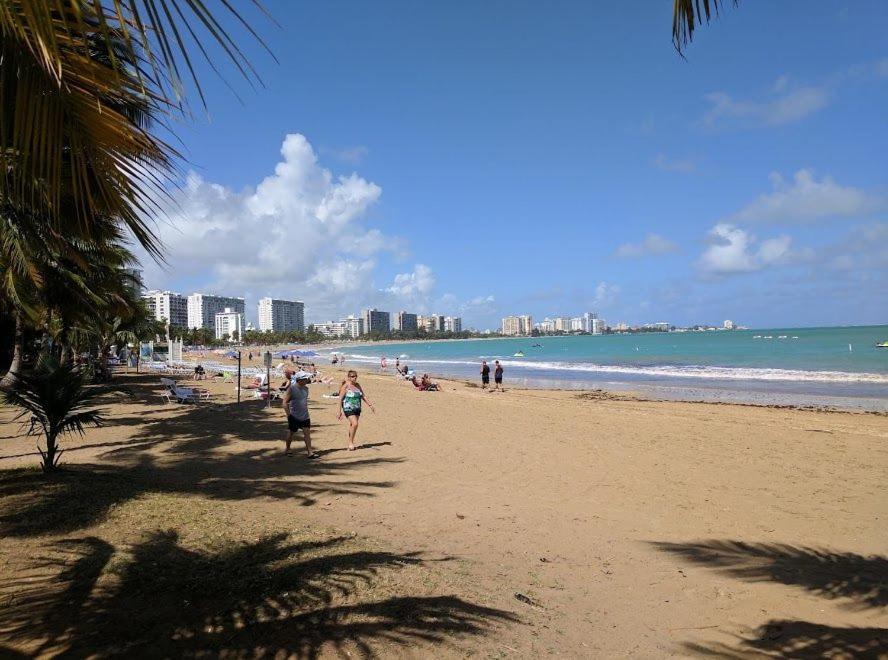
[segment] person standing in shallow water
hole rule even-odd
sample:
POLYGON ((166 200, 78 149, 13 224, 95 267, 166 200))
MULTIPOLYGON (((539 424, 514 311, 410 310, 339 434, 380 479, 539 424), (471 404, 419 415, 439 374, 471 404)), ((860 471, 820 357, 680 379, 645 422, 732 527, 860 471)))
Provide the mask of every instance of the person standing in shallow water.
POLYGON ((347 378, 343 383, 339 391, 340 407, 338 419, 342 420, 343 414, 349 422, 348 437, 348 451, 355 451, 355 438, 361 413, 362 401, 366 403, 375 414, 375 409, 372 404, 366 397, 362 388, 357 380, 357 372, 350 369, 347 373, 347 378))
POLYGON ((489 385, 490 377, 490 368, 485 359, 484 361, 483 359, 480 373, 481 375, 482 389, 487 389, 489 385))
POLYGON ((309 390, 308 385, 311 381, 311 375, 303 371, 293 374, 292 370, 288 369, 284 373, 290 377, 289 385, 286 389, 283 398, 283 408, 287 416, 288 428, 288 434, 285 440, 285 453, 291 456, 291 446, 294 434, 300 430, 302 431, 308 458, 318 458, 317 454, 312 451, 311 438, 311 424, 308 407, 309 390))

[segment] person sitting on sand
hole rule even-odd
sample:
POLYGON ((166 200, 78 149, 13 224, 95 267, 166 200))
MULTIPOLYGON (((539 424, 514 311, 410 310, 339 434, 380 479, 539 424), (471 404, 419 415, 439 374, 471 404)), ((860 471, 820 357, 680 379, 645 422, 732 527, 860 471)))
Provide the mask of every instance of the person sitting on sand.
POLYGON ((425 374, 423 374, 421 381, 422 389, 426 391, 439 391, 439 388, 437 384, 432 382, 428 373, 425 374))
POLYGON ((296 373, 290 372, 292 377, 283 398, 283 408, 287 417, 288 431, 285 441, 285 455, 291 455, 291 444, 295 433, 301 430, 302 432, 308 458, 313 459, 319 456, 312 451, 310 431, 311 425, 308 407, 309 390, 308 385, 311 381, 310 374, 301 371, 296 373))
POLYGON ((194 374, 195 380, 206 379, 206 373, 204 368, 200 363, 194 368, 194 374))
POLYGON ((350 370, 347 374, 347 378, 342 384, 339 392, 340 408, 338 419, 342 420, 343 414, 347 419, 349 424, 348 437, 348 450, 353 452, 356 448, 354 442, 360 418, 362 401, 366 401, 371 410, 375 413, 375 409, 366 397, 362 388, 357 381, 358 376, 356 371, 350 370))

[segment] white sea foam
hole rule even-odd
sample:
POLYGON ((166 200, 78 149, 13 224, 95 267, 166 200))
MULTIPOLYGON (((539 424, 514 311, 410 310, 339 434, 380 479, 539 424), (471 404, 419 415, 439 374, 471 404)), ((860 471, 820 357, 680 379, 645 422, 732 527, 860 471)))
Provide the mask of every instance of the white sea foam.
MULTIPOLYGON (((500 360, 504 366, 530 370, 544 371, 619 374, 660 378, 675 378, 721 380, 750 380, 800 382, 888 384, 888 374, 842 372, 836 371, 814 371, 768 368, 664 365, 659 366, 605 365, 592 363, 500 360)), ((424 364, 463 366, 477 366, 477 361, 469 360, 449 360, 414 358, 414 362, 424 364)), ((357 354, 347 356, 359 362, 378 363, 380 357, 357 354)))

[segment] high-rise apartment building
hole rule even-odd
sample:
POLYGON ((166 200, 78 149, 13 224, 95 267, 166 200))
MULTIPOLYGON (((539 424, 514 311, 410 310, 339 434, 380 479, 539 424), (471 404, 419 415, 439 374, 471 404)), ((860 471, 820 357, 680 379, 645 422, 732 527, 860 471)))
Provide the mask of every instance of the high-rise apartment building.
POLYGON ((596 317, 596 318, 591 319, 591 330, 592 334, 597 335, 601 335, 604 331, 605 325, 603 320, 596 317))
POLYGON ((389 312, 382 311, 372 308, 363 311, 362 316, 365 335, 374 332, 389 333, 391 328, 389 312))
POLYGON ((583 324, 582 331, 588 333, 594 333, 593 321, 597 319, 597 314, 591 312, 587 312, 582 315, 583 324))
POLYGON ((187 298, 177 293, 168 291, 152 290, 141 295, 147 302, 150 312, 156 320, 165 322, 171 326, 183 328, 187 327, 188 316, 187 309, 187 298))
POLYGON ((243 298, 194 293, 188 296, 187 303, 187 328, 194 328, 215 329, 215 315, 224 311, 228 308, 243 315, 245 311, 245 302, 243 298))
POLYGON ((395 319, 394 329, 402 331, 416 331, 418 327, 417 323, 418 319, 416 314, 408 313, 404 311, 399 311, 396 316, 395 319))
POLYGON ((279 300, 268 297, 260 299, 258 306, 258 315, 259 329, 264 332, 269 331, 281 332, 292 331, 302 332, 305 328, 304 321, 304 303, 300 301, 279 300))
POLYGON ((533 329, 533 323, 531 315, 523 315, 521 316, 510 316, 502 319, 502 334, 509 336, 530 335, 533 329))
POLYGON ((582 332, 584 329, 584 319, 581 317, 574 317, 570 319, 570 332, 582 332))
POLYGON ((446 316, 448 317, 444 317, 444 330, 447 332, 457 333, 462 332, 462 321, 461 317, 446 316))
POLYGON ((555 331, 566 332, 571 332, 571 319, 567 317, 557 317, 554 319, 555 331))
POLYGON ((218 340, 226 339, 231 342, 238 341, 243 339, 244 324, 244 317, 243 313, 232 308, 228 307, 214 315, 215 338, 218 340))

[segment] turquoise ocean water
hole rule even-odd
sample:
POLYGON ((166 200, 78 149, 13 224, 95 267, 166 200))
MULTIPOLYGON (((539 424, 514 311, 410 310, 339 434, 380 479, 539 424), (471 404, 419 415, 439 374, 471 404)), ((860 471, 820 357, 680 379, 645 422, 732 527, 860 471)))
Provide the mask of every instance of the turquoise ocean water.
POLYGON ((505 367, 507 384, 546 387, 629 389, 664 398, 704 399, 766 403, 821 404, 880 410, 888 410, 888 349, 875 347, 877 343, 888 340, 888 325, 860 327, 766 329, 762 330, 525 338, 478 340, 414 342, 380 345, 343 346, 339 349, 353 365, 377 369, 383 355, 392 363, 398 357, 416 371, 454 377, 477 378, 481 359, 499 359, 505 367))

